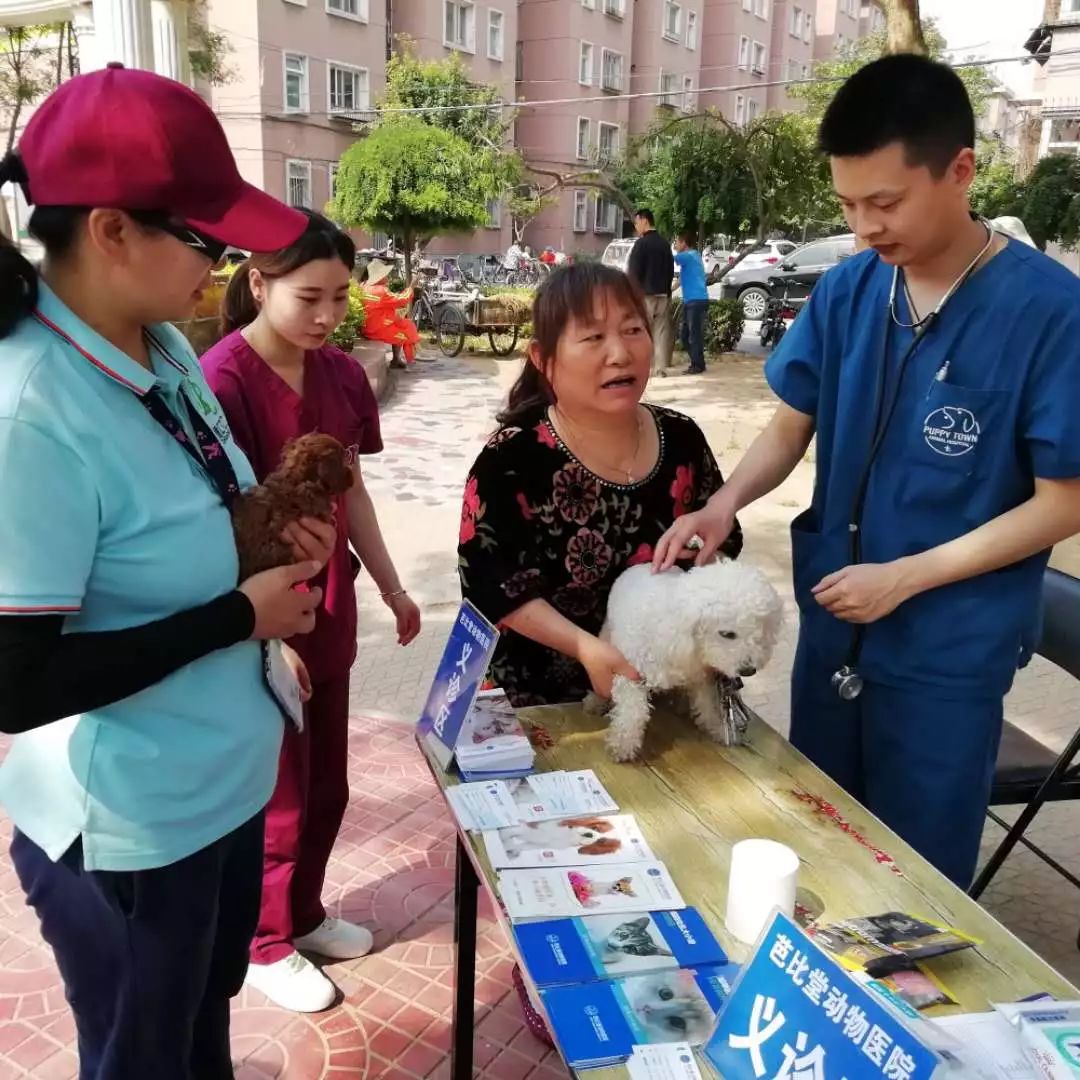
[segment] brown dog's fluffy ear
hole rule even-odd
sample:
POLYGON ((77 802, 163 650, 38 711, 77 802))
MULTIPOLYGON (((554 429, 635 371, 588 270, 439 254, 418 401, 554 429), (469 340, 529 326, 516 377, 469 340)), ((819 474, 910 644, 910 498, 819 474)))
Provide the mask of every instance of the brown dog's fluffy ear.
POLYGON ((620 839, 604 837, 606 838, 600 838, 588 844, 578 848, 579 853, 583 855, 608 855, 613 854, 620 850, 622 845, 620 839))
POLYGON ((352 486, 354 478, 348 463, 348 454, 340 442, 329 435, 315 433, 302 436, 285 445, 276 475, 295 481, 306 481, 315 483, 330 495, 342 494, 352 486))

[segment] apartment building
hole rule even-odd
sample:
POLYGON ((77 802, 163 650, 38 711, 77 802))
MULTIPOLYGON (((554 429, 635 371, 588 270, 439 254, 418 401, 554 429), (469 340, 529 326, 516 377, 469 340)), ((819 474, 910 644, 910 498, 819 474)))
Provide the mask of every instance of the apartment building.
POLYGON ((1080 49, 1080 0, 1046 0, 1042 22, 1033 31, 1025 45, 1038 62, 1033 83, 1034 96, 1040 104, 1041 126, 1038 153, 1039 158, 1050 153, 1080 153, 1080 66, 1076 61, 1076 51, 1080 49))
POLYGON ((771 47, 769 53, 768 80, 771 85, 767 89, 767 108, 771 110, 790 110, 798 107, 798 99, 791 97, 787 83, 809 78, 813 64, 816 39, 816 12, 813 0, 773 0, 771 47))
POLYGON ((633 99, 630 104, 630 135, 634 136, 646 131, 659 117, 697 111, 697 91, 702 84, 702 32, 704 0, 661 0, 651 4, 636 4, 634 9, 629 89, 631 93, 658 93, 664 96, 633 99))
POLYGON ((370 107, 384 86, 387 36, 385 0, 209 0, 206 13, 211 26, 226 37, 233 78, 222 86, 200 87, 222 122, 245 180, 296 206, 322 209, 331 197, 340 155, 357 139, 356 124, 371 117, 370 107))
POLYGON ((709 87, 737 87, 737 89, 711 90, 700 95, 702 107, 718 109, 723 115, 739 124, 752 120, 768 108, 768 90, 764 84, 769 76, 769 54, 772 41, 773 0, 705 0, 703 43, 704 67, 709 73, 709 87))
MULTIPOLYGON (((646 5, 628 0, 524 0, 519 9, 518 99, 520 104, 516 125, 516 141, 528 161, 557 177, 571 177, 621 154, 630 129, 631 106, 624 96, 629 90, 634 42, 634 19, 646 5), (530 108, 527 102, 572 99, 572 103, 530 108)), ((525 239, 537 251, 549 246, 565 251, 599 250, 622 231, 623 219, 618 205, 589 188, 570 185, 559 191, 551 204, 528 226, 525 239)), ((658 72, 651 85, 658 86, 658 72)))
MULTIPOLYGON (((389 4, 384 0, 377 1, 391 10, 390 44, 394 48, 399 35, 410 38, 418 55, 424 59, 441 60, 453 54, 460 56, 476 81, 497 87, 503 101, 513 102, 516 91, 516 46, 518 39, 518 0, 494 0, 484 3, 467 0, 394 0, 389 4)), ((503 251, 511 244, 512 228, 509 217, 500 201, 489 203, 487 226, 472 234, 437 237, 427 248, 433 254, 462 252, 483 253, 503 251)))
MULTIPOLYGON (((862 0, 817 0, 816 23, 813 54, 815 60, 831 60, 864 35, 862 24, 862 0)), ((868 10, 868 27, 873 19, 868 10)))

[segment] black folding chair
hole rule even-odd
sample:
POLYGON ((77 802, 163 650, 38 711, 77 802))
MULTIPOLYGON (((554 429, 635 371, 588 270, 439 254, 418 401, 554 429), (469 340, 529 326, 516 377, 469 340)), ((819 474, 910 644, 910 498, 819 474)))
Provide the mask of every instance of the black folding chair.
MULTIPOLYGON (((1006 831, 1006 835, 970 888, 969 895, 977 900, 1018 842, 1080 890, 1080 879, 1024 836, 1025 831, 1046 802, 1080 799, 1080 765, 1073 762, 1080 749, 1080 718, 1078 714, 1078 728, 1060 755, 1006 720, 997 760, 989 807, 1027 804, 1012 826, 990 809, 987 816, 1006 831)), ((1044 612, 1041 638, 1037 652, 1076 679, 1080 680, 1080 580, 1053 569, 1046 569, 1043 585, 1044 612)))

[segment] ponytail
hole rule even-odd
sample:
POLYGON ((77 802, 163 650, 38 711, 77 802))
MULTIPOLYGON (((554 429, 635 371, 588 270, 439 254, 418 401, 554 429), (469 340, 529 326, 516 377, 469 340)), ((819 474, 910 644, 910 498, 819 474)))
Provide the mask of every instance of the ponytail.
MULTIPOLYGON (((17 324, 31 312, 36 305, 38 295, 37 274, 33 266, 17 249, 12 239, 0 233, 0 339, 6 338, 13 332, 17 324)), ((0 163, 0 188, 8 182, 25 182, 25 173, 20 160, 14 153, 8 153, 0 163)))
POLYGON ((521 373, 510 390, 506 407, 497 414, 496 419, 498 424, 503 427, 514 426, 527 419, 535 412, 555 403, 555 398, 548 377, 527 357, 521 373))
POLYGON ((254 254, 239 266, 232 276, 223 299, 220 325, 222 334, 226 335, 253 322, 259 314, 259 308, 250 287, 250 270, 257 269, 264 279, 271 280, 285 276, 312 261, 326 259, 338 259, 352 272, 355 267, 356 250, 354 241, 334 223, 322 215, 310 210, 303 210, 308 219, 307 228, 293 244, 276 252, 254 254))
POLYGON ((250 286, 250 271, 252 267, 252 259, 247 259, 237 267, 229 281, 222 303, 220 319, 220 332, 223 337, 253 322, 258 317, 259 309, 250 286))

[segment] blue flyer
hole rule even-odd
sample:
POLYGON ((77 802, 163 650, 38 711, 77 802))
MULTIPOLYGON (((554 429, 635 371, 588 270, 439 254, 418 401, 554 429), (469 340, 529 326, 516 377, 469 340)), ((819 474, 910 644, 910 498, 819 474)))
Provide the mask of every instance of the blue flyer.
POLYGON ((589 916, 515 924, 513 930, 522 957, 533 982, 540 988, 628 976, 650 971, 726 964, 727 956, 695 908, 685 908, 675 911, 589 916))
POLYGON ((676 1042, 700 1045, 706 1040, 735 976, 736 965, 728 965, 723 968, 676 969, 578 986, 563 986, 540 991, 544 1007, 568 1064, 574 1068, 599 1067, 627 1060, 636 1045, 676 1042))
POLYGON ((418 722, 418 728, 443 769, 447 769, 452 761, 458 736, 486 675, 499 635, 495 627, 485 619, 473 605, 464 600, 459 610, 449 636, 427 700, 418 722))
POLYGON ((811 1077, 817 1080, 863 1080, 870 1077, 886 1080, 929 1080, 942 1059, 927 1047, 883 1001, 849 976, 788 918, 777 913, 721 1012, 717 1026, 705 1048, 705 1055, 726 1080, 761 1080, 766 1077, 811 1077))

